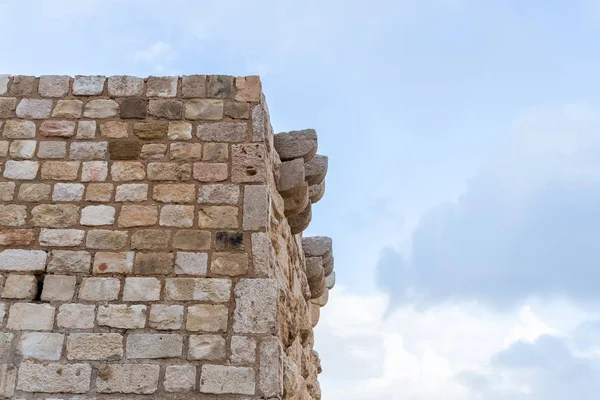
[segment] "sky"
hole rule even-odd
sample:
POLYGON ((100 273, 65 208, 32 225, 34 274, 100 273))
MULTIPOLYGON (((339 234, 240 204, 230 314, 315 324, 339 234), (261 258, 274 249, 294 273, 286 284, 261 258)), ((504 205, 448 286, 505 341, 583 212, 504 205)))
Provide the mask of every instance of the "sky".
POLYGON ((324 400, 545 400, 596 399, 600 384, 600 154, 600 0, 332 0, 126 1, 100 0, 0 1, 0 73, 21 74, 183 75, 199 73, 261 76, 275 131, 315 128, 319 136, 319 153, 330 156, 326 195, 313 209, 313 221, 305 234, 333 237, 338 282, 322 312, 315 339, 324 370, 320 378, 324 400))

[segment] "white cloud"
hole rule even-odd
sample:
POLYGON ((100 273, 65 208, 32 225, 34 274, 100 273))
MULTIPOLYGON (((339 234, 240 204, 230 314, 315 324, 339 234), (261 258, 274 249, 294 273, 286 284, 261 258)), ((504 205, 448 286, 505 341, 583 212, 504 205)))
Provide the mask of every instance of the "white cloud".
POLYGON ((152 66, 158 73, 165 73, 173 61, 177 59, 178 53, 171 45, 160 41, 158 41, 145 48, 135 51, 132 56, 132 59, 136 62, 144 63, 152 66))

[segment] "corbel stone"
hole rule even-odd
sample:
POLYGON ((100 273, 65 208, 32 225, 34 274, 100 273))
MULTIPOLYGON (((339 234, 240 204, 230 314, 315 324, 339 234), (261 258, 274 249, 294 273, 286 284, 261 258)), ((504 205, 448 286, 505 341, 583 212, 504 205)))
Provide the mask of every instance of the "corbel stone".
POLYGON ((312 129, 307 129, 305 130, 293 131, 281 133, 274 135, 274 146, 282 161, 292 160, 298 158, 302 158, 306 161, 310 161, 316 153, 318 146, 316 130, 312 129))

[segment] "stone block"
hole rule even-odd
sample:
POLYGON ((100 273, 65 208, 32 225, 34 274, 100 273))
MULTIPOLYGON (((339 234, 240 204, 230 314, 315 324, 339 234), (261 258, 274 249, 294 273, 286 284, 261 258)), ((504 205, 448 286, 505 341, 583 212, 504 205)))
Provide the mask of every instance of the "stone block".
POLYGON ((10 308, 7 326, 8 330, 20 330, 43 331, 48 331, 53 329, 55 310, 53 306, 46 304, 14 303, 10 308))
POLYGON ((280 165, 279 174, 279 178, 277 181, 277 190, 283 197, 288 197, 293 195, 306 185, 305 179, 304 160, 301 158, 283 162, 280 165))
POLYGON ((85 199, 86 201, 95 202, 109 202, 112 197, 113 187, 112 183, 89 183, 87 187, 85 199))
POLYGON ((244 250, 244 237, 243 232, 237 232, 217 231, 215 237, 215 249, 220 250, 244 250))
POLYGON ((124 181, 136 181, 143 180, 146 176, 145 168, 143 164, 139 162, 129 161, 116 161, 112 163, 110 173, 113 181, 121 182, 124 181))
POLYGON ((79 299, 91 301, 109 301, 118 299, 120 288, 120 281, 116 278, 98 278, 93 277, 89 278, 84 278, 79 289, 79 299))
POLYGON ((10 76, 5 74, 1 74, 3 75, 0 75, 0 95, 5 95, 8 90, 8 85, 10 80, 10 76))
POLYGON ((156 224, 158 220, 158 211, 156 206, 123 205, 118 219, 118 226, 126 228, 140 226, 151 226, 156 224))
POLYGON ((98 306, 97 321, 98 325, 124 329, 140 329, 145 327, 146 317, 146 305, 133 305, 115 304, 117 305, 98 306))
POLYGON ((206 97, 206 75, 191 75, 189 76, 182 76, 182 97, 187 98, 191 98, 206 97))
MULTIPOLYGON (((5 333, 0 333, 0 359, 5 360, 13 355, 12 347, 12 343, 15 335, 13 333, 9 333, 3 332, 5 333)), ((5 310, 2 310, 3 315, 5 310)), ((0 395, 2 392, 0 388, 0 395)), ((4 304, 3 307, 4 309, 4 304)))
POLYGON ((267 227, 268 223, 268 216, 269 202, 266 185, 247 185, 244 189, 244 199, 243 222, 242 226, 244 230, 259 230, 267 227))
POLYGON ((156 249, 164 249, 168 248, 170 239, 170 232, 168 231, 157 229, 146 229, 144 230, 138 230, 132 234, 131 243, 131 247, 134 249, 145 249, 149 250, 156 249))
POLYGON ((8 204, 6 205, 0 205, 0 226, 17 227, 26 225, 27 215, 27 207, 20 205, 8 204))
POLYGON ((37 292, 37 280, 35 276, 31 275, 14 275, 12 274, 7 277, 2 293, 2 298, 21 299, 33 299, 37 292))
MULTIPOLYGON (((13 182, 0 182, 0 201, 7 202, 12 201, 14 197, 15 190, 16 184, 13 182)), ((21 187, 23 186, 22 184, 21 187)))
POLYGON ((97 126, 96 121, 79 121, 77 130, 76 139, 88 140, 95 138, 96 134, 97 126))
POLYGON ((142 202, 147 200, 148 194, 148 184, 123 184, 116 187, 115 202, 142 202))
POLYGON ((183 337, 178 334, 145 334, 130 334, 127 339, 126 349, 127 347, 126 357, 129 359, 153 359, 179 357, 182 355, 183 347, 183 337))
POLYGON ((184 307, 180 305, 173 305, 153 304, 150 309, 149 322, 149 327, 158 330, 176 330, 181 328, 183 321, 184 307))
POLYGON ((185 108, 185 118, 189 120, 219 120, 223 118, 224 112, 224 104, 222 100, 210 99, 195 99, 193 100, 186 101, 185 108))
POLYGON ((96 391, 99 393, 121 393, 152 394, 157 390, 160 370, 159 364, 108 364, 99 367, 96 382, 96 391))
POLYGON ((0 230, 0 246, 29 246, 34 242, 35 238, 35 234, 34 230, 30 229, 7 229, 5 230, 0 230))
POLYGON ((188 392, 194 390, 196 381, 196 365, 170 365, 165 368, 164 388, 166 392, 188 392))
POLYGON ((328 237, 322 236, 316 236, 312 237, 304 237, 302 240, 302 248, 304 252, 307 257, 323 257, 328 255, 332 253, 332 239, 328 237))
POLYGON ((93 272, 96 274, 105 274, 103 273, 111 274, 115 273, 120 274, 125 274, 132 273, 133 271, 134 252, 97 252, 94 257, 93 272))
POLYGON ((0 98, 0 117, 3 118, 8 118, 13 117, 13 112, 14 112, 16 108, 17 100, 16 98, 0 98))
POLYGON ((135 257, 135 274, 150 275, 158 274, 167 275, 173 273, 173 261, 174 257, 173 253, 146 253, 138 252, 135 257))
POLYGON ((173 237, 173 247, 177 249, 186 250, 210 250, 211 233, 206 231, 192 230, 178 230, 173 237))
POLYGON ((160 299, 161 283, 158 279, 150 277, 131 277, 125 279, 125 284, 123 294, 123 301, 155 301, 160 299))
POLYGON ((225 338, 219 335, 190 335, 189 340, 188 360, 208 360, 215 361, 224 359, 226 354, 226 345, 225 338))
POLYGON ((47 254, 45 251, 35 250, 6 249, 0 252, 0 271, 44 271, 46 262, 47 254))
POLYGON ((238 101, 242 101, 259 102, 261 99, 262 90, 260 78, 257 76, 248 76, 244 77, 235 77, 235 94, 234 98, 238 101))
POLYGON ((249 103, 245 102, 233 101, 229 101, 225 103, 224 114, 229 117, 236 119, 250 119, 250 107, 249 103))
POLYGON ((18 346, 18 352, 25 359, 31 359, 47 361, 55 361, 60 360, 64 341, 64 335, 61 333, 26 332, 21 335, 21 339, 18 346))
POLYGON ((200 305, 189 306, 187 311, 186 326, 186 330, 195 332, 199 331, 206 332, 227 332, 228 313, 228 309, 227 305, 198 304, 200 305))
POLYGON ((105 76, 84 76, 78 75, 74 77, 73 86, 73 95, 79 95, 86 96, 99 95, 103 93, 105 84, 106 78, 105 76))
POLYGON ((52 188, 52 186, 48 184, 34 183, 22 183, 19 189, 18 199, 22 201, 33 202, 38 202, 50 200, 50 195, 52 188))
POLYGON ((77 179, 78 173, 80 168, 81 162, 77 161, 46 161, 42 163, 41 174, 41 178, 43 179, 61 181, 72 181, 77 179))
POLYGON ((203 204, 222 204, 233 205, 238 203, 240 190, 239 185, 231 184, 207 184, 205 185, 201 185, 198 190, 198 203, 203 204))
POLYGON ((195 199, 195 186, 192 184, 156 184, 153 189, 153 200, 165 203, 193 203, 195 199))
POLYGON ((109 96, 114 97, 141 96, 144 94, 144 79, 136 77, 130 76, 112 76, 108 78, 108 92, 109 96))
POLYGON ((148 100, 140 98, 126 98, 121 102, 120 109, 120 114, 121 118, 126 119, 145 119, 147 115, 148 100))
POLYGON ((58 141, 40 141, 37 154, 38 158, 55 159, 61 159, 66 157, 66 143, 58 141))
POLYGON ((53 110, 52 117, 57 118, 64 118, 77 119, 82 117, 83 102, 79 100, 58 100, 56 105, 53 110))
POLYGON ((153 116, 157 118, 163 118, 173 120, 180 119, 182 115, 183 111, 183 103, 178 100, 150 100, 148 109, 148 113, 153 116))
POLYGON ((205 206, 198 210, 198 223, 200 228, 229 229, 235 229, 239 227, 238 218, 238 208, 231 206, 205 206))
POLYGON ((36 127, 34 121, 13 120, 9 120, 4 124, 3 138, 16 139, 34 138, 36 134, 36 127))
POLYGON ((116 121, 108 121, 100 125, 100 133, 102 137, 113 139, 121 139, 129 137, 128 129, 128 125, 126 122, 116 121))
POLYGON ((21 76, 14 76, 12 82, 10 89, 9 94, 20 96, 29 96, 33 94, 33 92, 35 81, 35 76, 25 76, 19 75, 21 76))
POLYGON ((200 393, 223 394, 238 394, 253 395, 255 391, 255 373, 254 369, 247 367, 240 367, 217 365, 204 364, 202 368, 200 383, 200 393))
POLYGON ((63 97, 67 95, 69 90, 70 78, 69 76, 42 76, 39 78, 39 82, 38 93, 43 97, 50 97, 52 98, 63 97))
POLYGON ((192 126, 190 123, 183 121, 172 121, 174 122, 169 122, 168 131, 167 135, 169 140, 192 140, 192 126))
POLYGON ((202 145, 198 143, 172 143, 170 146, 170 157, 171 161, 198 161, 202 159, 202 145))
POLYGON ((219 182, 227 180, 229 176, 228 171, 228 165, 225 163, 194 163, 193 172, 193 178, 201 182, 219 182))
POLYGON ((133 160, 137 159, 140 155, 141 148, 142 148, 141 144, 135 141, 128 141, 110 141, 108 147, 109 154, 111 160, 133 160))
POLYGON ((279 340, 277 336, 263 337, 260 346, 260 360, 258 389, 263 393, 265 397, 280 397, 283 393, 283 364, 282 359, 284 353, 279 340))
POLYGON ((156 162, 148 164, 148 176, 151 181, 180 181, 189 180, 192 174, 191 167, 189 164, 172 163, 163 163, 156 162))
POLYGON ((306 161, 310 161, 316 153, 318 147, 316 130, 311 129, 306 130, 292 131, 274 135, 274 146, 282 161, 293 160, 291 159, 302 158, 306 161))
POLYGON ((216 98, 231 98, 233 93, 233 84, 234 80, 233 76, 219 75, 209 75, 208 78, 207 93, 207 97, 216 98))
POLYGON ((0 395, 4 398, 13 398, 14 391, 16 380, 17 372, 17 368, 13 365, 4 364, 0 364, 0 395))
POLYGON ((57 363, 41 364, 36 364, 28 362, 24 362, 19 366, 17 390, 28 392, 63 393, 84 393, 88 391, 90 387, 92 368, 89 364, 61 364, 57 363))
POLYGON ((250 183, 265 182, 266 178, 266 152, 264 144, 251 143, 251 144, 232 145, 232 160, 231 181, 237 183, 250 183))
POLYGON ((152 143, 150 144, 144 144, 141 149, 140 158, 147 160, 162 160, 166 158, 167 144, 159 143, 152 143))
POLYGON ((277 325, 277 312, 279 293, 276 280, 272 279, 241 279, 235 287, 234 291, 236 298, 236 307, 234 313, 234 319, 233 328, 234 332, 239 333, 275 334, 277 325))
POLYGON ((207 265, 208 257, 207 253, 183 252, 177 252, 175 264, 175 273, 178 275, 194 275, 205 276, 207 271, 207 265))
POLYGON ((72 329, 90 329, 94 327, 95 317, 95 305, 73 304, 64 304, 59 307, 57 318, 56 317, 58 327, 72 329))
POLYGON ((154 121, 152 122, 141 122, 135 123, 133 127, 133 131, 134 135, 140 139, 145 140, 159 140, 165 138, 168 130, 168 123, 160 121, 154 121))
POLYGON ((203 141, 228 142, 242 142, 246 139, 248 127, 247 122, 215 122, 211 123, 199 124, 197 128, 196 135, 197 138, 203 141))
POLYGON ((80 224, 84 226, 95 226, 110 225, 114 224, 115 218, 115 211, 114 207, 101 205, 95 206, 87 206, 82 209, 81 214, 80 224))
POLYGON ((147 83, 147 91, 146 95, 149 97, 176 97, 177 94, 178 78, 177 76, 161 77, 149 76, 147 83))
POLYGON ((91 249, 106 250, 121 250, 127 243, 128 233, 124 231, 99 230, 90 230, 87 235, 86 242, 86 246, 91 249))
POLYGON ((119 104, 113 100, 99 99, 89 101, 85 106, 83 115, 85 118, 102 119, 115 117, 119 115, 119 104))
POLYGON ((76 282, 76 276, 56 275, 46 275, 44 278, 43 290, 41 294, 41 301, 68 301, 72 300, 75 292, 76 282))
POLYGON ((231 341, 231 353, 230 362, 238 364, 254 364, 256 360, 256 350, 257 344, 255 339, 251 337, 243 336, 232 336, 231 341))
POLYGON ((192 227, 194 222, 194 206, 176 205, 166 205, 161 207, 159 226, 176 227, 192 227))
POLYGON ((48 272, 71 273, 89 273, 91 262, 91 253, 84 251, 52 250, 49 263, 48 264, 48 272))
POLYGON ((231 296, 231 281, 228 279, 212 278, 167 278, 165 282, 165 300, 186 301, 196 300, 199 301, 209 301, 217 303, 224 303, 228 302, 231 296))
POLYGON ((40 119, 49 118, 51 113, 52 105, 52 100, 38 99, 24 98, 18 103, 16 110, 16 114, 19 118, 28 119, 40 119))
POLYGON ((248 271, 248 258, 247 254, 225 253, 213 253, 210 269, 211 274, 217 275, 234 276, 245 275, 248 271))
POLYGON ((229 145, 226 143, 203 143, 203 161, 220 162, 226 162, 229 158, 229 145))
POLYGON ((328 156, 319 155, 317 154, 309 161, 305 165, 305 175, 308 185, 317 185, 324 181, 328 168, 328 156))
POLYGON ((77 183, 73 184, 63 183, 58 183, 54 185, 52 197, 52 201, 81 201, 83 197, 85 186, 82 184, 77 183))
POLYGON ((69 155, 71 159, 76 160, 103 160, 107 158, 108 144, 107 142, 72 142, 70 148, 69 155))
POLYGON ((71 333, 67 339, 67 360, 118 360, 122 358, 123 354, 123 335, 116 333, 71 333))
POLYGON ((34 157, 35 151, 37 147, 37 141, 33 140, 16 140, 11 143, 10 148, 10 157, 14 159, 29 159, 34 157))
POLYGON ((50 229, 42 228, 39 235, 39 246, 66 247, 71 247, 80 246, 83 242, 85 231, 76 229, 50 229))
POLYGON ((7 160, 4 166, 4 171, 3 176, 8 179, 21 180, 32 180, 36 178, 39 167, 39 163, 36 161, 23 161, 7 160))
POLYGON ((81 182, 96 182, 105 181, 107 177, 108 173, 108 163, 104 161, 86 161, 82 163, 81 182))

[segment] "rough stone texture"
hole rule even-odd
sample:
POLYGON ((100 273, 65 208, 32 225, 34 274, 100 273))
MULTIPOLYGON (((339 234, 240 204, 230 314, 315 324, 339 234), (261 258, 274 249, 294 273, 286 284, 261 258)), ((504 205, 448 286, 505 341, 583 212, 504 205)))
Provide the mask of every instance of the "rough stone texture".
POLYGON ((106 301, 115 300, 118 298, 120 287, 120 281, 115 278, 84 278, 79 290, 79 298, 83 300, 96 301, 106 301))
POLYGON ((31 359, 49 361, 58 361, 61 357, 64 339, 64 335, 59 333, 49 333, 31 332, 22 334, 19 344, 18 351, 25 359, 31 359))
POLYGON ((52 100, 34 99, 22 99, 17 106, 16 111, 16 115, 21 118, 40 119, 46 118, 50 117, 52 106, 52 100))
POLYGON ((90 385, 92 368, 87 364, 61 364, 57 363, 45 364, 36 364, 28 362, 23 362, 19 368, 17 390, 28 392, 69 393, 84 393, 89 389, 90 385))
POLYGON ((274 136, 274 145, 282 161, 293 160, 291 159, 302 158, 306 161, 310 161, 317 151, 317 136, 315 131, 311 129, 300 131, 293 131, 284 133, 280 133, 274 136))
POLYGON ((74 78, 73 87, 73 94, 76 95, 90 96, 93 95, 99 95, 103 92, 106 79, 106 76, 79 76, 79 75, 74 78))
POLYGON ((146 305, 109 305, 98 307, 97 316, 97 321, 98 325, 108 326, 114 328, 129 329, 144 328, 146 320, 146 305))
POLYGON ((174 365, 170 366, 166 366, 165 373, 164 387, 166 392, 187 392, 192 390, 195 388, 196 376, 196 368, 192 365, 174 365))
POLYGON ((196 133, 197 138, 203 141, 228 142, 241 142, 245 139, 247 131, 247 123, 243 122, 217 122, 213 123, 207 123, 198 125, 196 133))
POLYGON ((83 117, 88 118, 96 118, 101 119, 113 117, 117 116, 119 112, 119 107, 118 103, 113 100, 106 100, 100 99, 98 100, 92 100, 87 103, 84 109, 83 117))
POLYGON ((99 368, 96 383, 96 390, 100 393, 122 393, 151 394, 157 391, 160 368, 160 366, 155 364, 108 364, 99 368))
POLYGON ((267 226, 268 220, 268 197, 266 187, 262 185, 254 185, 250 186, 245 186, 244 201, 243 228, 246 230, 258 230, 267 226))
POLYGON ((236 304, 233 328, 235 332, 244 333, 264 333, 262 334, 274 333, 276 325, 278 289, 276 281, 271 279, 242 279, 235 287, 236 304))
POLYGON ((119 97, 132 96, 142 96, 144 89, 144 80, 141 78, 129 76, 112 76, 108 78, 108 83, 107 87, 109 96, 119 97))
POLYGON ((188 307, 188 311, 186 323, 186 329, 189 331, 216 332, 226 332, 227 328, 228 314, 228 307, 225 305, 196 305, 188 307))
POLYGON ((76 276, 46 275, 44 279, 44 283, 43 290, 41 294, 41 301, 71 301, 74 295, 76 284, 76 276))
POLYGON ((13 330, 22 330, 45 331, 51 330, 53 326, 55 312, 54 307, 46 304, 15 303, 10 307, 7 328, 13 330))
POLYGON ((38 93, 43 97, 62 97, 68 94, 69 89, 70 77, 68 76, 41 76, 39 82, 38 93))
POLYGON ((238 364, 251 364, 255 363, 256 357, 256 346, 257 348, 256 340, 253 338, 245 336, 233 336, 231 339, 231 355, 230 362, 238 364))
POLYGON ((2 298, 19 299, 32 299, 35 297, 37 290, 37 281, 34 275, 12 275, 12 274, 7 277, 1 296, 2 298))
POLYGON ((149 319, 149 327, 159 330, 171 330, 180 329, 183 323, 184 307, 179 305, 152 305, 150 310, 149 319))
POLYGON ((95 305, 71 304, 64 304, 59 307, 57 318, 56 318, 58 327, 72 329, 91 329, 94 327, 95 317, 95 305))
POLYGON ((222 336, 216 335, 191 335, 189 339, 189 345, 188 360, 209 360, 214 361, 224 359, 226 352, 226 341, 222 336))
POLYGON ((160 299, 161 282, 158 279, 149 277, 132 277, 126 279, 123 294, 123 301, 155 301, 160 299))
POLYGON ((206 275, 207 269, 207 265, 208 257, 207 253, 179 252, 177 252, 175 263, 175 273, 179 275, 195 275, 202 276, 206 275))
POLYGON ((252 368, 215 365, 203 365, 202 368, 200 383, 200 390, 202 393, 223 394, 243 394, 250 395, 254 394, 255 388, 255 373, 252 368))
POLYGON ((182 356, 183 347, 183 336, 176 334, 130 334, 127 339, 127 358, 132 359, 142 358, 143 359, 170 358, 182 356))
POLYGON ((72 360, 119 360, 123 355, 123 335, 116 333, 73 333, 68 336, 67 341, 67 359, 72 360))

